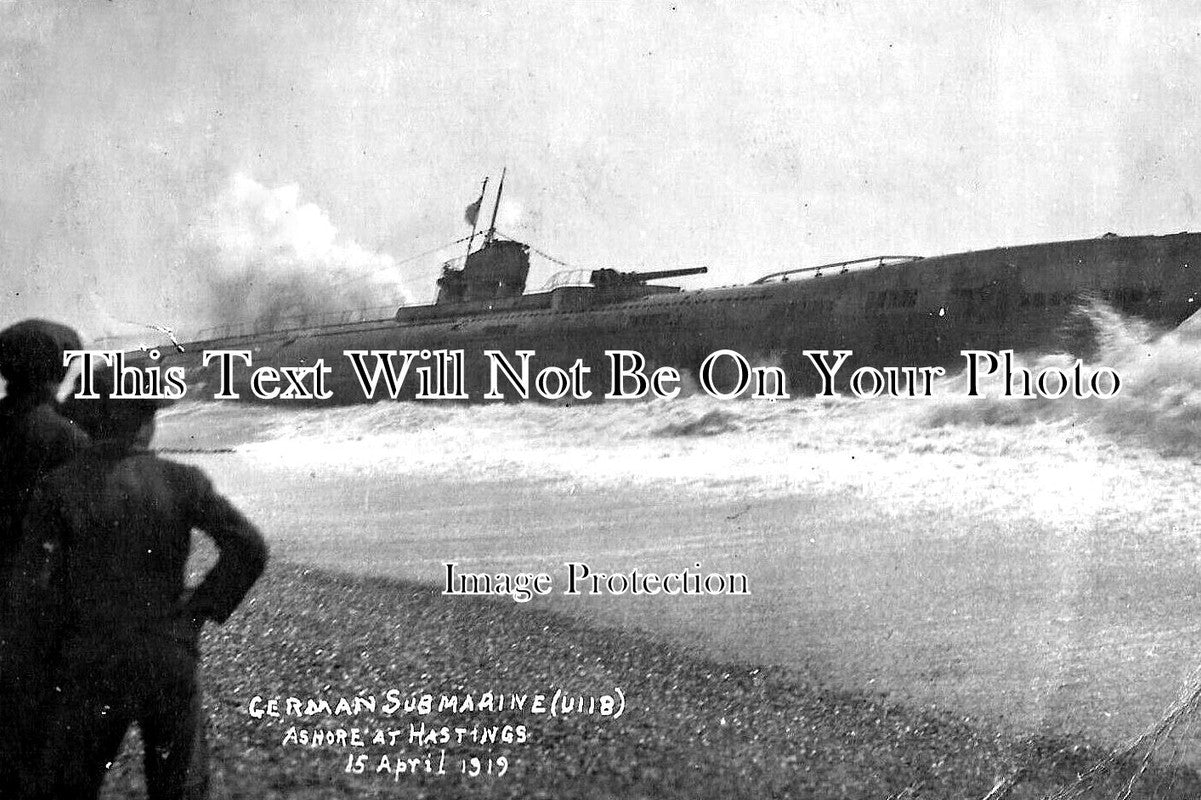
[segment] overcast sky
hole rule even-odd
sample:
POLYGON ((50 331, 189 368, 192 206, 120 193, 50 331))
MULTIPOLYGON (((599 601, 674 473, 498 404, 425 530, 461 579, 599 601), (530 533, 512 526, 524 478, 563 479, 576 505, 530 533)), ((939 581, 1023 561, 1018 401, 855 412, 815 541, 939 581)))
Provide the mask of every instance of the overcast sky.
MULTIPOLYGON (((3 276, 2 322, 36 313, 75 323, 94 336, 116 331, 120 320, 165 324, 186 330, 247 309, 230 305, 234 287, 314 268, 367 289, 338 300, 429 298, 441 259, 461 254, 462 245, 416 261, 408 257, 468 234, 462 211, 478 194, 481 178, 509 167, 501 229, 574 266, 711 267, 690 285, 737 283, 786 266, 886 253, 930 254, 1044 240, 1199 229, 1192 184, 1201 171, 1198 149, 1201 13, 1191 3, 987 2, 972 3, 412 2, 74 2, 0 2, 0 266, 3 276)), ((540 285, 558 266, 537 260, 530 285, 540 285)))

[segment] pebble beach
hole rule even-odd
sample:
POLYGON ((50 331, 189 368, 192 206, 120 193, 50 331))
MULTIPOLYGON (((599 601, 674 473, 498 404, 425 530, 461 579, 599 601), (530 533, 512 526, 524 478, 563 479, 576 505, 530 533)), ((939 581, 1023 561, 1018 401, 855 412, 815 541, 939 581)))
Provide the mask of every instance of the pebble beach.
MULTIPOLYGON (((1004 778, 1021 773, 1009 797, 1034 798, 1071 785, 1106 753, 1085 739, 1006 736, 984 722, 943 711, 897 704, 878 695, 834 689, 817 676, 783 668, 716 660, 643 633, 585 624, 566 616, 487 599, 448 599, 427 586, 382 579, 350 577, 276 562, 238 615, 223 627, 206 631, 204 643, 214 798, 635 798, 639 797, 982 798, 1004 778), (308 700, 352 695, 453 696, 564 690, 592 696, 621 689, 626 705, 620 717, 581 713, 555 716, 515 710, 384 714, 383 701, 375 713, 251 716, 252 698, 270 698, 308 700), (430 729, 527 726, 526 743, 420 745, 408 743, 410 723, 430 729), (316 732, 402 730, 401 743, 362 747, 286 743, 293 728, 316 732), (509 761, 506 774, 470 776, 458 770, 460 761, 501 757, 509 761), (350 753, 367 754, 367 767, 361 775, 346 772, 350 753), (416 771, 395 772, 396 763, 417 757, 416 771), (439 751, 446 752, 447 774, 437 774, 439 751), (432 752, 434 772, 424 767, 432 752)), ((1201 791, 1196 773, 1164 764, 1143 775, 1132 797, 1193 798, 1201 791)), ((106 785, 105 798, 139 797, 141 774, 132 739, 106 785)), ((1121 762, 1099 790, 1115 793, 1139 765, 1121 762)))

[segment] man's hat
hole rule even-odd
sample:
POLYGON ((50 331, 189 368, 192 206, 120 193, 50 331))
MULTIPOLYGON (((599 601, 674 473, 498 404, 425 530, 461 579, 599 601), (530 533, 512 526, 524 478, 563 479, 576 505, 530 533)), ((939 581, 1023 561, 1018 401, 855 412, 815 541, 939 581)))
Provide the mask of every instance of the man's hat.
MULTIPOLYGON (((68 398, 62 405, 62 413, 82 427, 89 435, 98 440, 109 439, 134 434, 147 422, 153 418, 157 410, 173 404, 171 400, 142 398, 114 397, 115 388, 111 378, 111 370, 103 369, 93 373, 92 380, 98 398, 81 398, 75 395, 68 398)), ((148 386, 147 376, 143 375, 142 387, 148 386)))
POLYGON ((28 319, 0 331, 0 373, 10 385, 17 384, 29 385, 62 381, 67 371, 62 362, 64 350, 82 350, 82 343, 78 334, 68 326, 42 319, 28 319))

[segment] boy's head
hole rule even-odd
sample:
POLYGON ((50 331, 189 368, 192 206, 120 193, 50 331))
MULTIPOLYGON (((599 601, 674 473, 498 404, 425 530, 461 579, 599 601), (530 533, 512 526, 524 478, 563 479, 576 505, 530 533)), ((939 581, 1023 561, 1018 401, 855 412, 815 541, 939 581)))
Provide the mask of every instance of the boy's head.
POLYGON ((159 408, 169 405, 169 401, 135 398, 113 397, 114 387, 107 371, 101 371, 94 374, 93 381, 98 398, 91 399, 72 397, 63 405, 64 414, 78 424, 95 440, 123 441, 132 444, 148 445, 153 434, 155 414, 159 408))
POLYGON ((16 394, 51 386, 56 389, 68 371, 63 365, 63 351, 82 349, 82 343, 77 333, 70 327, 43 319, 27 319, 0 331, 0 375, 6 380, 8 394, 16 394))

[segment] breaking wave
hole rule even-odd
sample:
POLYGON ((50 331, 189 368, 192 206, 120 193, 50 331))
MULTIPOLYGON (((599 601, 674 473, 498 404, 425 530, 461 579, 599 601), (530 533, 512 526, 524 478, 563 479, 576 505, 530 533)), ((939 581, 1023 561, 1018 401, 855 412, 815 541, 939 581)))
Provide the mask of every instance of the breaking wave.
MULTIPOLYGON (((1158 335, 1141 321, 1122 316, 1101 304, 1085 309, 1099 336, 1099 352, 1085 363, 1085 373, 1107 366, 1121 377, 1121 387, 1116 396, 1105 399, 1094 398, 1023 399, 999 397, 971 398, 964 396, 962 375, 958 391, 933 402, 921 417, 924 424, 933 427, 948 425, 1021 426, 1039 422, 1070 422, 1093 425, 1118 442, 1143 446, 1167 455, 1201 455, 1201 323, 1194 317, 1173 331, 1158 335)), ((1050 367, 1068 371, 1075 360, 1060 353, 1019 360, 1019 366, 1037 372, 1050 367)))
MULTIPOLYGON (((912 491, 919 494, 930 471, 991 469, 1014 474, 1071 462, 1092 468, 1105 453, 1148 459, 1201 458, 1201 324, 1195 321, 1160 337, 1102 307, 1090 312, 1102 335, 1102 347, 1085 367, 1109 366, 1121 376, 1121 390, 1112 399, 1014 399, 994 396, 969 399, 962 390, 963 376, 949 376, 930 399, 801 398, 793 401, 719 400, 697 393, 675 399, 565 406, 532 403, 462 406, 415 402, 304 409, 219 403, 182 403, 164 414, 159 446, 183 451, 235 449, 251 457, 300 468, 419 476, 439 474, 489 479, 496 476, 584 482, 673 480, 709 483, 745 479, 764 489, 867 482, 873 474, 895 476, 898 469, 912 473, 912 491)), ((1069 364, 1062 354, 1028 358, 1020 365, 1034 370, 1069 364)), ((980 479, 1001 485, 982 471, 980 479)))
POLYGON ((654 429, 652 435, 666 437, 714 436, 739 429, 739 416, 733 412, 717 409, 697 410, 684 408, 677 414, 677 418, 667 422, 654 429))

